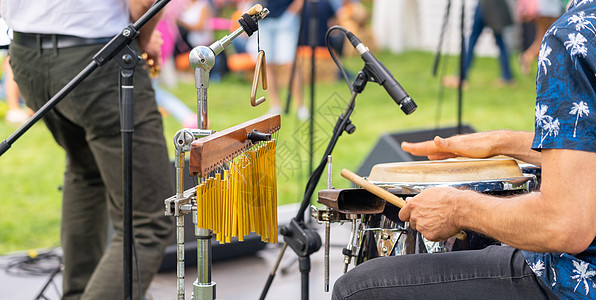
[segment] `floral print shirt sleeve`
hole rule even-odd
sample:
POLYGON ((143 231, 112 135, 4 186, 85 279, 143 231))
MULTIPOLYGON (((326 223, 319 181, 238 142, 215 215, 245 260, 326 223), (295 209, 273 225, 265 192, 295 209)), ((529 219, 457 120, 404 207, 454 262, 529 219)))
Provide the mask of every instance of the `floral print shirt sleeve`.
MULTIPOLYGON (((596 2, 592 0, 575 0, 567 13, 557 20, 546 33, 539 52, 537 75, 537 97, 535 111, 535 133, 532 147, 537 150, 544 149, 569 149, 596 152, 596 2)), ((538 253, 523 250, 525 259, 536 275, 562 299, 596 299, 596 239, 584 252, 574 255, 563 253, 538 253)))

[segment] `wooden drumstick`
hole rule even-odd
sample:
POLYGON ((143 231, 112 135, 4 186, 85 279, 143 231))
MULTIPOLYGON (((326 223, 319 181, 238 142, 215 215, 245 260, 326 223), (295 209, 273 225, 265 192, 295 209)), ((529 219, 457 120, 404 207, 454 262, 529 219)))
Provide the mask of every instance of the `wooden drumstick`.
POLYGON ((263 8, 261 4, 256 4, 246 12, 248 15, 253 16, 262 12, 263 10, 263 8))
MULTIPOLYGON (((406 205, 406 202, 402 199, 382 188, 374 184, 369 182, 363 178, 356 174, 346 169, 342 169, 341 176, 345 178, 364 189, 381 198, 400 208, 406 205)), ((454 235, 457 238, 461 240, 466 238, 465 232, 461 231, 454 235)))

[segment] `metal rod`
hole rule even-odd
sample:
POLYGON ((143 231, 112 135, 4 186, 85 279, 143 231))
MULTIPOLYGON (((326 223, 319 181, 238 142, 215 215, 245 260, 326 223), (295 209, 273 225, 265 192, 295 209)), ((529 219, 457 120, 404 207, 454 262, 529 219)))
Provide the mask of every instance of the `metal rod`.
POLYGON ((208 127, 208 113, 207 92, 207 88, 198 88, 197 91, 197 117, 198 127, 201 129, 207 129, 208 127))
MULTIPOLYGON (((356 220, 352 218, 351 231, 349 241, 349 242, 346 248, 349 250, 350 253, 353 248, 354 241, 356 233, 356 220)), ((350 254, 351 255, 346 254, 344 258, 344 274, 346 273, 349 265, 351 261, 352 255, 350 254)))
MULTIPOLYGON (((324 291, 329 293, 329 271, 330 267, 329 263, 330 241, 330 225, 329 216, 327 216, 325 223, 325 237, 324 260, 324 291)), ((327 189, 332 189, 332 156, 328 155, 327 159, 328 163, 327 168, 327 189)), ((328 213, 330 212, 328 209, 328 213)))
POLYGON ((273 269, 270 273, 264 289, 263 289, 259 299, 264 300, 274 279, 282 258, 287 248, 288 244, 284 243, 276 261, 273 269))
POLYGON ((177 252, 177 300, 185 300, 185 261, 184 238, 184 214, 179 214, 176 218, 176 230, 177 252))

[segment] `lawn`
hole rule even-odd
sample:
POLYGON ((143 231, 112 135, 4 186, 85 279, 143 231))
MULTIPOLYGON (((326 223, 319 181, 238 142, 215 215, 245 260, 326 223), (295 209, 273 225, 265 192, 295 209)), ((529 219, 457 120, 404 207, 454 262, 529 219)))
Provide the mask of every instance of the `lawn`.
MULTIPOLYGON (((0 253, 59 245, 60 210, 62 177, 64 170, 64 154, 54 141, 42 123, 36 125, 17 141, 0 160, 0 253)), ((457 99, 455 90, 448 89, 441 92, 438 77, 431 77, 432 53, 408 52, 398 55, 383 52, 378 55, 420 107, 411 115, 405 116, 383 89, 374 83, 369 83, 363 93, 357 98, 355 111, 351 119, 357 128, 353 135, 343 134, 334 150, 334 186, 346 188, 350 184, 338 175, 342 168, 356 170, 366 157, 380 136, 386 133, 454 126, 457 122, 457 99)), ((463 122, 470 125, 478 131, 501 129, 532 130, 535 93, 535 81, 533 76, 520 76, 519 67, 515 66, 517 84, 512 87, 500 87, 494 82, 499 73, 497 60, 492 58, 479 58, 470 73, 470 81, 463 100, 463 122)), ((282 128, 278 135, 278 191, 280 204, 300 201, 308 176, 308 123, 298 122, 294 109, 290 114, 282 116, 282 128)), ((265 104, 252 109, 249 99, 251 85, 239 75, 233 73, 217 83, 211 83, 209 90, 209 115, 212 129, 221 130, 265 114, 269 106, 265 104)), ((328 84, 317 84, 315 90, 315 165, 320 160, 338 114, 342 112, 350 94, 344 81, 328 84)), ((173 92, 192 108, 196 108, 196 90, 193 82, 185 80, 173 92)), ((173 136, 181 127, 173 117, 166 115, 164 120, 171 156, 173 136)), ((355 74, 364 64, 357 56, 345 60, 346 67, 355 74)), ((0 121, 0 138, 5 139, 17 128, 0 121)), ((448 74, 453 74, 458 60, 452 57, 443 61, 448 74)), ((2 120, 6 109, 5 103, 0 101, 0 116, 2 120)))

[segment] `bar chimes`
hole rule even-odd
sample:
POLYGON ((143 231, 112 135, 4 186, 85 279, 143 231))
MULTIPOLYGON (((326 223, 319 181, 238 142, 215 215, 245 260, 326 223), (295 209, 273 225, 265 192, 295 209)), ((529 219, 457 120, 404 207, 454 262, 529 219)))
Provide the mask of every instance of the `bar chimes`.
POLYGON ((264 242, 277 243, 277 188, 276 165, 276 140, 269 137, 280 128, 280 115, 266 115, 195 141, 191 144, 190 172, 204 178, 197 188, 197 227, 211 229, 220 243, 230 242, 232 237, 237 237, 241 242, 251 231, 259 234, 264 242))

